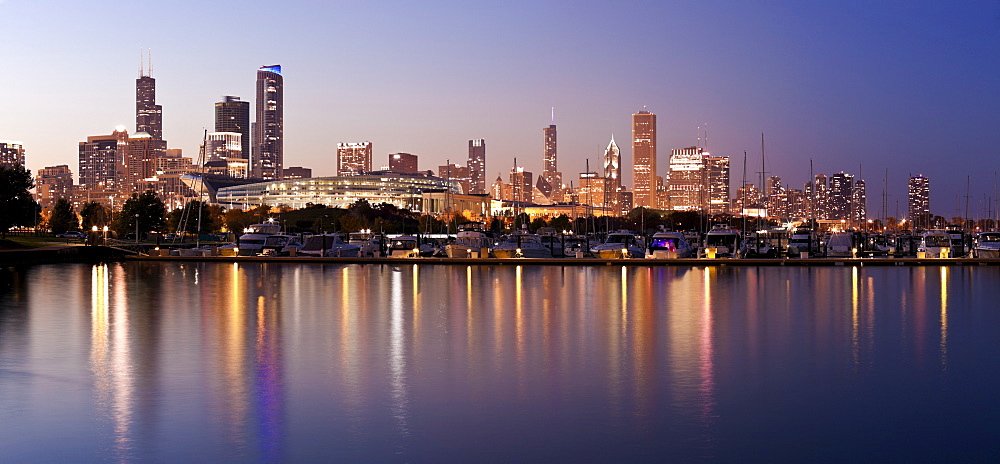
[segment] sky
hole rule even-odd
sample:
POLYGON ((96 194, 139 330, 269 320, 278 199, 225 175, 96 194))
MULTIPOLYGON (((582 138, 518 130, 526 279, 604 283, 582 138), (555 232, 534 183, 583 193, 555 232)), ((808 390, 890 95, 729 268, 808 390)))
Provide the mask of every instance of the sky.
POLYGON ((552 106, 558 131, 558 162, 565 179, 576 179, 588 160, 596 167, 612 135, 622 150, 624 182, 631 186, 631 114, 645 107, 657 115, 659 174, 665 175, 670 149, 696 145, 707 127, 707 149, 714 155, 732 156, 732 191, 745 179, 758 184, 763 133, 766 172, 799 189, 811 173, 849 172, 866 179, 870 217, 881 217, 884 190, 890 217, 906 210, 906 178, 920 173, 931 177, 931 211, 947 217, 964 215, 967 182, 970 216, 984 217, 994 195, 1000 148, 1000 0, 974 1, 795 2, 661 1, 573 2, 379 1, 185 1, 125 3, 0 0, 0 17, 5 18, 0 53, 6 62, 0 77, 0 139, 23 141, 29 170, 65 163, 77 173, 77 143, 122 125, 134 132, 135 84, 142 49, 150 49, 167 144, 195 157, 205 128, 212 132, 214 103, 231 94, 253 102, 256 68, 280 63, 284 74, 285 166, 310 166, 315 176, 334 175, 337 142, 372 141, 375 167, 386 164, 390 152, 418 154, 421 169, 435 169, 447 161, 466 164, 469 139, 487 139, 487 178, 505 177, 516 163, 537 174, 542 166, 542 128, 548 126, 552 106))

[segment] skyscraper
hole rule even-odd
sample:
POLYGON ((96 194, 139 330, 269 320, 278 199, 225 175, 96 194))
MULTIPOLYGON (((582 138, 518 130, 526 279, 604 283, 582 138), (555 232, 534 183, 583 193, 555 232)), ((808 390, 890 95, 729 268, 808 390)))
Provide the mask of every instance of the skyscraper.
POLYGON ((241 157, 249 159, 251 152, 250 145, 251 141, 250 130, 250 102, 240 100, 240 97, 234 96, 225 96, 223 101, 215 103, 215 132, 229 132, 241 134, 241 157))
POLYGON ((827 208, 828 210, 828 219, 849 221, 853 220, 852 207, 854 192, 854 175, 841 172, 831 176, 829 180, 829 188, 827 208))
POLYGON ((20 142, 0 140, 0 165, 11 166, 19 164, 24 166, 25 161, 23 144, 20 142))
POLYGON ((79 184, 89 191, 114 191, 124 186, 125 182, 124 163, 128 150, 128 135, 123 127, 119 127, 110 135, 88 137, 86 142, 79 142, 79 184))
POLYGON ((358 175, 372 171, 372 142, 362 142, 360 143, 339 143, 337 153, 337 171, 339 176, 358 175))
POLYGON ((620 150, 612 136, 611 140, 605 151, 603 158, 603 175, 605 180, 604 191, 605 198, 604 205, 610 208, 615 215, 624 213, 621 207, 621 187, 620 150))
POLYGON ((38 171, 35 181, 36 191, 39 204, 46 210, 51 210, 56 200, 60 198, 71 199, 73 180, 72 173, 68 165, 47 166, 38 171))
POLYGON ((510 183, 513 190, 513 200, 526 203, 532 203, 533 195, 533 186, 532 179, 533 175, 530 171, 525 171, 523 167, 513 167, 510 173, 510 183))
POLYGON ((707 209, 706 180, 706 169, 705 160, 706 154, 701 147, 692 146, 687 148, 671 150, 669 161, 669 202, 672 209, 680 211, 699 211, 707 209))
POLYGON ((922 175, 910 177, 908 184, 908 211, 909 219, 914 226, 925 228, 929 227, 931 218, 929 204, 929 178, 922 175))
POLYGON ((729 213, 730 199, 730 159, 726 156, 719 156, 717 157, 709 156, 705 158, 706 166, 706 187, 708 195, 708 201, 707 212, 712 215, 729 213))
POLYGON ((636 207, 658 208, 656 198, 657 183, 656 166, 656 115, 644 110, 632 115, 632 145, 633 167, 633 200, 636 207))
POLYGON ((136 133, 144 132, 150 135, 153 139, 162 140, 163 136, 162 127, 162 106, 156 104, 155 79, 151 77, 152 69, 150 57, 148 69, 143 69, 142 61, 140 58, 139 75, 136 81, 136 133))
POLYGON ((254 150, 251 160, 255 176, 267 180, 280 178, 283 171, 283 81, 280 64, 260 67, 257 72, 256 93, 256 117, 253 127, 253 136, 254 150))
POLYGON ((486 144, 484 139, 476 139, 474 140, 469 140, 469 153, 468 164, 471 192, 473 194, 483 194, 487 193, 486 180, 486 144))
POLYGON ((852 195, 852 214, 851 221, 857 224, 863 223, 867 220, 866 191, 865 181, 862 179, 858 179, 854 184, 852 195))
POLYGON ((554 108, 553 110, 553 117, 550 124, 547 128, 543 128, 543 169, 542 176, 551 188, 549 192, 542 192, 546 195, 551 195, 551 189, 558 189, 562 187, 562 183, 561 172, 558 171, 557 162, 557 131, 554 122, 554 108))

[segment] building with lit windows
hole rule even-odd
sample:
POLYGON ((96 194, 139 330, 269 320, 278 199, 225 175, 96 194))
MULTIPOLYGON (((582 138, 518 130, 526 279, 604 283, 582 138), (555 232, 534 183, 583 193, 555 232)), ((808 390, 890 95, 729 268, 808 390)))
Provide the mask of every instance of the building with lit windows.
POLYGON ((337 151, 337 172, 339 176, 360 175, 365 173, 372 172, 372 143, 367 141, 358 143, 339 143, 337 151))
POLYGON ((298 209, 311 205, 322 205, 338 208, 346 208, 359 200, 365 200, 372 204, 389 203, 401 209, 422 212, 423 192, 442 192, 447 190, 451 194, 462 194, 461 185, 456 181, 425 174, 413 174, 383 171, 355 175, 276 180, 218 188, 214 196, 217 203, 224 206, 245 209, 263 205, 272 207, 283 205, 298 209))
POLYGON ((163 137, 162 124, 162 106, 156 104, 156 86, 155 79, 151 77, 152 70, 151 61, 147 69, 143 69, 141 59, 140 62, 139 76, 136 81, 136 133, 145 132, 155 139, 160 141, 163 137))
POLYGON ((853 214, 854 184, 854 176, 841 171, 829 177, 829 185, 827 205, 827 209, 828 213, 826 219, 835 220, 852 220, 853 214))
POLYGON ((620 150, 612 136, 611 140, 605 150, 603 158, 604 192, 605 197, 602 203, 617 214, 623 214, 628 211, 622 211, 621 193, 622 189, 621 179, 620 150))
POLYGON ((931 219, 930 204, 929 178, 922 175, 910 177, 908 184, 908 218, 915 227, 920 228, 929 228, 931 219))
POLYGON ((464 167, 453 163, 440 166, 438 168, 437 176, 442 178, 459 181, 463 188, 463 192, 469 193, 471 190, 470 171, 468 167, 464 167))
POLYGON ((704 150, 700 147, 690 147, 671 150, 669 161, 669 182, 667 186, 669 193, 669 203, 671 209, 679 211, 701 211, 707 209, 706 182, 706 168, 704 160, 704 150))
POLYGON ((240 145, 241 155, 239 158, 249 159, 251 153, 250 142, 251 144, 250 126, 250 102, 246 101, 241 101, 239 96, 225 96, 223 101, 215 103, 215 118, 214 131, 217 133, 235 133, 240 134, 240 145))
POLYGON ((25 161, 23 144, 20 142, 0 140, 0 165, 9 166, 13 166, 19 164, 23 166, 25 165, 25 161))
POLYGON ((597 172, 584 172, 579 174, 579 184, 576 191, 578 202, 586 205, 603 208, 607 206, 607 179, 597 172))
POLYGON ((58 165, 41 168, 37 173, 35 181, 35 188, 37 200, 43 209, 47 211, 52 209, 56 201, 60 198, 71 200, 73 192, 73 179, 72 172, 68 165, 58 165))
POLYGON ((546 189, 541 191, 546 197, 551 196, 553 190, 558 189, 562 187, 562 174, 558 171, 557 162, 557 130, 553 120, 549 127, 543 128, 543 171, 541 177, 546 181, 541 184, 546 189))
POLYGON ((396 172, 409 173, 418 173, 418 156, 408 153, 395 153, 388 156, 388 170, 396 172))
POLYGON ((513 201, 528 203, 532 203, 533 199, 533 182, 532 184, 533 173, 527 171, 522 167, 513 167, 510 172, 509 182, 512 189, 513 201))
POLYGON ((866 187, 864 179, 859 179, 854 183, 854 187, 852 193, 852 215, 850 220, 856 224, 864 223, 867 219, 867 208, 866 187))
POLYGON ((483 194, 488 193, 487 187, 486 168, 486 144, 484 139, 477 139, 473 140, 469 140, 469 154, 468 159, 469 179, 471 190, 469 193, 476 194, 483 194))
POLYGON ((632 146, 633 168, 633 200, 636 207, 658 208, 657 193, 656 136, 656 115, 645 110, 632 115, 632 146))
POLYGON ((280 64, 260 67, 257 72, 256 91, 256 118, 253 127, 253 153, 251 157, 252 173, 257 177, 264 179, 275 179, 280 178, 283 168, 283 78, 280 64))
POLYGON ((730 158, 725 156, 708 156, 705 158, 706 170, 706 188, 708 199, 707 212, 712 215, 723 214, 728 214, 730 205, 730 158))
POLYGON ((125 158, 128 152, 128 134, 123 127, 118 127, 111 135, 89 136, 86 142, 80 142, 78 147, 79 163, 79 183, 85 190, 116 191, 120 188, 127 188, 124 167, 125 158))

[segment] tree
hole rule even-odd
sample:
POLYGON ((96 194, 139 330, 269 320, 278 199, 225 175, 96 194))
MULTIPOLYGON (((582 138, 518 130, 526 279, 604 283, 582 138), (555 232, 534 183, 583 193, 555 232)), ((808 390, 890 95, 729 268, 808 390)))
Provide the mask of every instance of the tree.
POLYGON ((176 209, 170 212, 167 221, 168 229, 177 232, 185 232, 194 234, 214 232, 217 228, 215 217, 210 208, 206 203, 195 200, 188 203, 182 208, 176 209))
POLYGON ((555 228, 557 232, 561 233, 564 231, 572 229, 571 220, 566 214, 562 214, 556 217, 555 217, 550 220, 550 227, 555 228))
POLYGON ((121 213, 115 221, 114 226, 115 231, 121 236, 138 232, 140 236, 151 231, 161 231, 165 228, 166 206, 153 190, 148 190, 140 194, 133 194, 124 204, 121 213))
POLYGON ((56 202, 53 208, 52 213, 49 219, 49 228, 55 234, 61 234, 71 230, 77 230, 79 227, 79 221, 71 203, 64 198, 59 198, 56 202))
POLYGON ((100 228, 110 224, 110 210, 94 200, 92 202, 85 204, 80 213, 82 224, 81 226, 84 231, 89 231, 94 225, 100 228))
POLYGON ((22 165, 17 164, 13 166, 0 165, 0 238, 6 238, 6 234, 9 229, 16 226, 34 226, 40 221, 40 207, 28 191, 35 186, 30 170, 26 170, 22 165))

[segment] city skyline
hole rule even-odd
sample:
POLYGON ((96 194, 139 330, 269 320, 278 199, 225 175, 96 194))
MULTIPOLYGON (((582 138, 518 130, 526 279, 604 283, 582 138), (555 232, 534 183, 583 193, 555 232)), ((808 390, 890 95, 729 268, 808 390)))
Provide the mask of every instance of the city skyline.
MULTIPOLYGON (((312 41, 306 46, 291 34, 277 34, 273 43, 235 52, 224 61, 200 45, 230 34, 251 36, 237 25, 252 16, 253 4, 235 13, 231 26, 199 27, 207 18, 186 18, 178 31, 168 26, 191 5, 166 5, 151 23, 125 22, 115 33, 95 32, 67 46, 65 39, 96 13, 72 4, 56 14, 53 7, 10 0, 0 4, 0 14, 20 18, 2 48, 13 69, 7 92, 1 93, 0 138, 23 141, 28 168, 35 172, 44 167, 68 164, 77 176, 77 142, 130 121, 137 48, 152 48, 157 104, 162 106, 163 139, 195 158, 204 128, 212 129, 214 104, 225 95, 254 96, 251 71, 266 63, 282 63, 288 84, 284 165, 310 166, 317 176, 334 175, 337 141, 372 140, 376 159, 404 151, 419 156, 423 170, 463 159, 469 139, 489 140, 486 180, 508 172, 513 157, 530 172, 543 173, 543 148, 536 134, 550 119, 551 106, 559 112, 559 167, 565 179, 575 178, 589 160, 597 167, 611 135, 623 140, 631 130, 628 116, 645 107, 658 116, 657 165, 666 166, 670 150, 702 144, 715 156, 730 156, 734 195, 741 178, 743 150, 748 151, 747 179, 756 179, 760 156, 756 141, 762 131, 768 137, 767 170, 782 177, 793 188, 807 179, 811 159, 816 172, 847 172, 868 181, 870 217, 877 214, 884 170, 889 169, 889 202, 905 204, 906 181, 914 174, 933 176, 934 213, 951 217, 971 175, 973 211, 986 195, 992 195, 993 169, 981 169, 996 158, 1000 137, 992 127, 998 119, 996 78, 1000 23, 997 6, 910 4, 904 9, 859 3, 833 6, 752 7, 735 4, 700 6, 625 5, 613 8, 578 6, 569 15, 564 4, 471 6, 451 10, 445 3, 416 6, 345 5, 342 10, 291 3, 276 13, 275 30, 296 30, 312 41), (344 12, 369 19, 372 31, 355 36, 318 27, 323 20, 344 12), (75 79, 61 86, 46 85, 56 68, 74 68, 75 79), (518 25, 518 39, 500 39, 486 31, 518 25), (431 33, 413 20, 431 16, 445 26, 431 33), (555 57, 535 44, 544 41, 567 51, 555 57), (623 26, 595 33, 592 26, 606 20, 623 26), (959 152, 965 163, 944 162, 943 153, 959 152), (121 43, 122 36, 144 36, 142 43, 121 43), (640 29, 647 38, 633 43, 640 29)), ((633 189, 631 145, 624 143, 621 157, 623 184, 633 189)))

